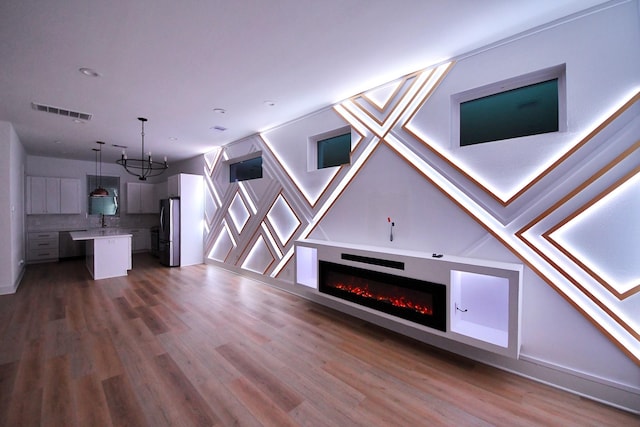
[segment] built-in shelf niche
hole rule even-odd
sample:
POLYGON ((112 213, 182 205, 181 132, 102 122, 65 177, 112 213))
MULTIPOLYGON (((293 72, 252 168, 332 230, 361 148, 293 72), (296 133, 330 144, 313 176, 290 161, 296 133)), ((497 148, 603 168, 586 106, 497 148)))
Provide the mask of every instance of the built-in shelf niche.
MULTIPOLYGON (((319 299, 326 298, 331 300, 333 307, 343 307, 345 312, 358 316, 358 311, 372 313, 368 308, 354 309, 354 303, 341 301, 318 291, 319 281, 319 261, 326 261, 378 271, 446 285, 447 315, 447 327, 445 332, 401 319, 396 322, 404 328, 409 327, 489 351, 515 358, 519 357, 520 341, 521 285, 523 268, 522 264, 444 255, 435 259, 431 253, 307 239, 295 242, 295 269, 296 285, 307 288, 319 299), (374 259, 403 264, 402 270, 375 263, 353 261, 353 259, 374 259), (353 256, 344 257, 345 253, 353 256)), ((392 316, 380 312, 380 318, 394 321, 392 316)))

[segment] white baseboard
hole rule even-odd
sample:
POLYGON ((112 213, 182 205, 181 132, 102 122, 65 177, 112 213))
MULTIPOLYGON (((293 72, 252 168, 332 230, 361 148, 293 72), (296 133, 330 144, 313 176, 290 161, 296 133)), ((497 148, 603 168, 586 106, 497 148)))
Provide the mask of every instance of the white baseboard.
POLYGON ((21 268, 21 269, 17 279, 16 280, 13 284, 5 285, 0 286, 0 295, 6 295, 13 294, 16 292, 23 277, 24 276, 25 268, 21 268))

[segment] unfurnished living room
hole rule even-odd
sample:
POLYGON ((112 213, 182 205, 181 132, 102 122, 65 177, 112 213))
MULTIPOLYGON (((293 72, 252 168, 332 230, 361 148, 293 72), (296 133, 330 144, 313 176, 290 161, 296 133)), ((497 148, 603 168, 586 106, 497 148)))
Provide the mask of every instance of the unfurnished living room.
POLYGON ((0 228, 7 239, 0 249, 0 425, 105 426, 432 426, 640 426, 640 45, 640 0, 485 1, 383 0, 154 2, 8 0, 0 4, 0 57, 0 228))

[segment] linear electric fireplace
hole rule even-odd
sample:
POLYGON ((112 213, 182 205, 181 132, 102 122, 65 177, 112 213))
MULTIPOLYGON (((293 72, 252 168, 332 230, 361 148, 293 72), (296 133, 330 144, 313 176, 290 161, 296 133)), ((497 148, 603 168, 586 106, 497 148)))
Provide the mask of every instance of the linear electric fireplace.
POLYGON ((319 291, 349 301, 439 330, 446 331, 446 285, 354 267, 325 261, 319 261, 319 291))

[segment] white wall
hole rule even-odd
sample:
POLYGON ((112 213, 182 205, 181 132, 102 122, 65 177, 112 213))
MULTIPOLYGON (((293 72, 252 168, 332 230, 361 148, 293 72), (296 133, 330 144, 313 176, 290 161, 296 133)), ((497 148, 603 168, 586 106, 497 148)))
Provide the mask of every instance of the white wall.
POLYGON ((0 235, 8 236, 8 244, 4 244, 0 249, 0 294, 13 293, 17 288, 24 270, 25 247, 24 242, 24 167, 26 155, 24 149, 17 136, 11 124, 6 122, 0 122, 0 177, 4 184, 0 188, 0 235))
POLYGON ((204 172, 204 166, 203 168, 204 159, 204 155, 200 155, 192 158, 181 161, 174 164, 170 164, 170 169, 164 174, 169 175, 174 175, 180 173, 198 175, 202 176, 204 172))
MULTIPOLYGON (((372 116, 384 121, 386 115, 371 109, 361 119, 357 110, 367 102, 361 98, 339 104, 354 106, 345 115, 351 123, 360 122, 350 167, 331 171, 311 172, 307 170, 307 137, 345 125, 345 121, 335 110, 327 109, 269 131, 229 145, 226 150, 230 158, 259 150, 263 152, 264 178, 239 185, 225 181, 225 163, 219 160, 208 173, 213 184, 209 200, 212 222, 207 244, 211 262, 259 278, 293 292, 293 264, 287 257, 293 243, 268 240, 278 222, 301 222, 293 238, 312 238, 434 252, 513 262, 536 256, 515 239, 515 232, 602 169, 620 152, 636 142, 640 126, 639 107, 628 110, 552 172, 544 176, 511 203, 507 201, 526 185, 541 167, 557 159, 596 127, 640 86, 640 33, 638 1, 617 3, 461 57, 427 100, 414 108, 417 114, 400 116, 382 143, 372 116), (464 151, 453 146, 451 138, 451 96, 458 92, 565 63, 567 83, 567 132, 480 145, 464 151), (415 155, 415 162, 428 166, 465 194, 468 203, 477 203, 507 236, 503 244, 466 209, 445 196, 442 189, 392 149, 393 140, 415 155), (276 197, 284 197, 291 209, 275 221, 267 215, 276 197), (243 231, 235 230, 230 213, 232 209, 249 212, 249 219, 243 231), (388 216, 396 223, 393 242, 389 242, 388 216), (255 259, 248 263, 246 254, 253 251, 255 259)), ((562 295, 564 278, 554 276, 553 288, 528 265, 524 274, 522 316, 522 348, 520 360, 512 360, 433 339, 434 344, 640 413, 640 370, 634 361, 562 295)), ((565 201, 567 212, 558 213, 558 221, 580 207, 633 167, 634 157, 620 164, 577 197, 565 201)), ((633 312, 640 313, 640 293, 621 302, 611 295, 602 296, 612 309, 621 310, 634 326, 633 312)), ((610 236, 612 249, 638 244, 625 234, 610 236)), ((630 212, 622 218, 632 230, 639 212, 630 212)), ((410 90, 411 77, 400 90, 410 90)))

